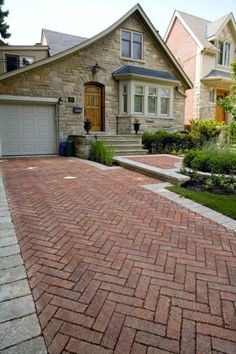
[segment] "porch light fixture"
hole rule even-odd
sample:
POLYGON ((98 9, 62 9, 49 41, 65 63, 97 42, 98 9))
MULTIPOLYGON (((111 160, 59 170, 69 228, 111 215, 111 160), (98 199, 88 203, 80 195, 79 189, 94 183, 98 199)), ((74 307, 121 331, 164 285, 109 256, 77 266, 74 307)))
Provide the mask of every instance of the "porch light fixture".
POLYGON ((63 99, 60 97, 58 100, 58 104, 61 105, 63 103, 63 99))
POLYGON ((101 68, 98 64, 97 61, 94 66, 92 68, 93 73, 98 73, 99 72, 101 68))

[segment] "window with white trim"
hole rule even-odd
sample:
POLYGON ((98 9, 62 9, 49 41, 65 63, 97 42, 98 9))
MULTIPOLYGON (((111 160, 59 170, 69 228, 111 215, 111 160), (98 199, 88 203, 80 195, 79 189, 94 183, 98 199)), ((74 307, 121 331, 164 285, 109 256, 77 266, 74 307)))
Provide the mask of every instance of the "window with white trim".
POLYGON ((216 90, 212 89, 210 90, 209 91, 209 102, 214 103, 215 101, 215 91, 216 90))
POLYGON ((121 115, 127 115, 146 116, 153 117, 168 118, 172 116, 173 112, 173 87, 166 86, 162 85, 144 83, 130 80, 129 82, 120 82, 120 101, 119 106, 121 115))
POLYGON ((169 88, 161 88, 160 91, 160 115, 163 116, 169 116, 170 114, 170 109, 171 93, 171 89, 169 88))
POLYGON ((122 94, 121 99, 122 101, 121 106, 122 114, 127 114, 128 110, 128 91, 127 84, 123 84, 121 85, 122 89, 122 94))
POLYGON ((218 46, 219 51, 218 56, 218 64, 226 66, 230 66, 231 58, 231 43, 226 41, 219 41, 218 46))
POLYGON ((126 30, 121 30, 121 56, 125 58, 133 59, 138 60, 142 60, 143 56, 143 37, 142 33, 126 30))
POLYGON ((148 87, 148 114, 152 115, 156 115, 157 113, 157 88, 155 87, 148 87))
POLYGON ((140 85, 135 85, 134 102, 134 113, 144 113, 144 86, 140 85))
POLYGON ((32 57, 22 57, 22 65, 25 66, 32 64, 34 62, 34 58, 32 57))

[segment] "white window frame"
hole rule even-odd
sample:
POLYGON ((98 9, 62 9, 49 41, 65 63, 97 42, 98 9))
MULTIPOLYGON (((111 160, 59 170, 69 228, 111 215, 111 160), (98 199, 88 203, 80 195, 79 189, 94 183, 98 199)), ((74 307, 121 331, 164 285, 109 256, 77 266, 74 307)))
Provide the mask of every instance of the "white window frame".
POLYGON ((23 55, 25 56, 21 56, 20 61, 20 66, 24 66, 30 65, 34 63, 35 59, 34 57, 30 56, 23 55), (24 65, 23 62, 24 58, 25 59, 28 60, 26 59, 31 59, 32 61, 32 63, 26 64, 24 65))
POLYGON ((147 93, 146 98, 147 102, 146 100, 147 114, 149 116, 154 116, 154 117, 158 115, 158 111, 159 105, 158 101, 159 91, 159 87, 156 85, 147 85, 147 93), (155 113, 149 112, 149 110, 147 109, 149 109, 148 105, 149 97, 154 97, 156 98, 155 113), (149 95, 149 91, 150 87, 152 89, 156 89, 156 95, 149 95))
POLYGON ((129 110, 129 106, 128 108, 129 102, 129 86, 128 82, 122 82, 120 86, 120 114, 125 115, 127 115, 129 110), (124 89, 123 91, 124 86, 126 86, 126 90, 127 104, 127 112, 124 111, 124 89))
POLYGON ((162 119, 166 118, 169 119, 173 117, 174 101, 174 86, 167 85, 161 84, 156 84, 145 82, 138 81, 134 80, 127 81, 120 81, 119 86, 119 115, 124 116, 136 116, 143 117, 158 118, 162 119), (135 87, 137 86, 143 86, 144 88, 143 108, 143 112, 134 112, 134 105, 135 87), (161 88, 168 89, 170 90, 170 95, 169 114, 167 115, 161 114, 161 100, 160 93, 161 88), (155 88, 157 96, 156 103, 156 113, 154 114, 148 112, 148 104, 149 88, 155 88), (128 99, 127 108, 127 113, 123 111, 123 85, 127 85, 127 101, 128 99))
POLYGON ((143 33, 122 28, 120 32, 120 55, 122 59, 130 60, 135 61, 143 61, 144 53, 143 54, 144 48, 143 33), (131 33, 131 55, 130 57, 126 57, 122 55, 122 43, 123 45, 122 33, 123 31, 131 33), (141 46, 141 58, 139 59, 133 57, 133 45, 134 41, 133 40, 133 35, 136 34, 141 35, 142 39, 141 46))
POLYGON ((216 90, 214 89, 210 89, 209 91, 209 95, 208 102, 213 104, 214 102, 215 104, 216 90))
POLYGON ((162 117, 167 117, 167 118, 171 116, 172 116, 173 112, 173 97, 172 99, 173 92, 172 88, 167 86, 161 85, 159 87, 158 101, 159 100, 158 104, 159 110, 159 116, 162 117), (169 99, 169 114, 162 114, 161 111, 161 98, 165 96, 161 96, 160 91, 161 93, 161 89, 166 89, 170 90, 170 96, 168 97, 169 99))
POLYGON ((219 52, 218 55, 217 63, 222 66, 229 67, 232 60, 232 42, 229 40, 223 40, 225 41, 219 40, 218 45, 219 52), (220 59, 220 51, 219 44, 222 43, 223 43, 223 51, 222 56, 222 60, 221 64, 219 61, 220 59), (226 50, 227 44, 229 44, 229 61, 230 62, 226 63, 226 60, 228 56, 225 55, 227 55, 227 51, 226 50))
POLYGON ((133 89, 134 94, 132 95, 133 105, 133 113, 136 115, 144 115, 145 109, 145 104, 146 92, 146 88, 144 84, 140 83, 136 83, 135 85, 134 83, 134 91, 133 89), (135 109, 135 96, 141 96, 142 98, 142 112, 136 112, 135 109), (136 87, 142 87, 143 89, 143 93, 141 94, 137 94, 136 91, 136 87))

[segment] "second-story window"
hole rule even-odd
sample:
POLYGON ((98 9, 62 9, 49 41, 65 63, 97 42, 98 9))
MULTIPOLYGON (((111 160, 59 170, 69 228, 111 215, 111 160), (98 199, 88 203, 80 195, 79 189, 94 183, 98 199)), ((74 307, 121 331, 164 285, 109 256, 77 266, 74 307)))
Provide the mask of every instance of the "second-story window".
POLYGON ((122 46, 121 47, 121 53, 122 57, 129 58, 129 59, 142 60, 143 58, 143 35, 140 33, 126 30, 122 30, 121 37, 122 46))
POLYGON ((218 64, 226 66, 230 66, 231 56, 231 43, 226 41, 219 41, 218 47, 219 51, 218 56, 218 64))

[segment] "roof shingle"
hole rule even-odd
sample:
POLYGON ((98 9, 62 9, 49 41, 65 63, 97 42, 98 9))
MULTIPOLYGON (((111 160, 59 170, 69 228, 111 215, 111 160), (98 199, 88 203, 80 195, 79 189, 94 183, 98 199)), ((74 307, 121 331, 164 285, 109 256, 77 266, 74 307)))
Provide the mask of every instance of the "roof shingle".
POLYGON ((61 52, 65 50, 73 47, 81 43, 87 39, 87 38, 58 32, 45 29, 42 29, 42 33, 45 37, 47 44, 49 47, 50 56, 54 55, 61 52))

